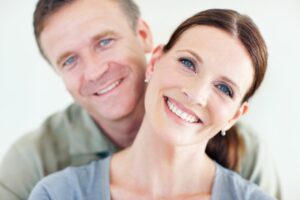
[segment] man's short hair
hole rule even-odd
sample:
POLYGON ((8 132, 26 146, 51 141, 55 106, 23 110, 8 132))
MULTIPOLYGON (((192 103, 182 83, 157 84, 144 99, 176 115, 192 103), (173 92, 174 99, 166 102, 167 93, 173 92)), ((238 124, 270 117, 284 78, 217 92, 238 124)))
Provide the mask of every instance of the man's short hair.
MULTIPOLYGON (((35 38, 40 52, 44 58, 48 61, 48 60, 43 51, 41 47, 40 40, 40 35, 44 28, 47 19, 64 7, 77 1, 79 0, 39 0, 36 6, 36 8, 34 12, 34 17, 33 22, 35 38)), ((140 12, 139 8, 136 3, 132 0, 105 0, 108 1, 113 1, 117 3, 127 18, 129 24, 133 30, 134 31, 135 31, 137 24, 138 20, 140 17, 140 12)))

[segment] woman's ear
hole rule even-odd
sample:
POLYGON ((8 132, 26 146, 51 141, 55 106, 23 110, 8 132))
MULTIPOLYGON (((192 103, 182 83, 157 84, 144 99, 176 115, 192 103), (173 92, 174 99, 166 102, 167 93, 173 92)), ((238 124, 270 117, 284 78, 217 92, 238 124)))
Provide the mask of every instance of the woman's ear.
POLYGON ((239 120, 242 116, 248 112, 249 108, 249 103, 247 102, 243 102, 243 103, 240 107, 235 114, 232 119, 230 119, 228 123, 224 129, 225 130, 227 131, 228 130, 239 120))
POLYGON ((152 75, 155 68, 156 63, 161 57, 163 53, 163 45, 159 45, 153 50, 152 55, 150 61, 146 70, 146 80, 148 80, 149 81, 152 75))

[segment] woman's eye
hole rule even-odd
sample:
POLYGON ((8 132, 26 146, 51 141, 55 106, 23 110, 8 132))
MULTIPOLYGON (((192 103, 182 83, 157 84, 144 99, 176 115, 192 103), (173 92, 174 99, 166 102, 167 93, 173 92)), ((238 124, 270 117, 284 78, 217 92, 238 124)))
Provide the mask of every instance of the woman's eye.
POLYGON ((196 69, 194 64, 193 61, 189 60, 191 59, 184 58, 180 58, 179 61, 183 64, 185 68, 189 68, 188 69, 193 71, 196 72, 196 69))
POLYGON ((100 40, 99 45, 101 47, 105 47, 111 43, 113 39, 111 38, 108 38, 100 40))
POLYGON ((70 57, 64 62, 62 66, 63 66, 63 67, 72 65, 76 60, 76 56, 72 56, 70 57))
POLYGON ((217 88, 226 95, 232 98, 233 97, 233 93, 232 89, 228 86, 224 84, 219 84, 218 83, 217 88))

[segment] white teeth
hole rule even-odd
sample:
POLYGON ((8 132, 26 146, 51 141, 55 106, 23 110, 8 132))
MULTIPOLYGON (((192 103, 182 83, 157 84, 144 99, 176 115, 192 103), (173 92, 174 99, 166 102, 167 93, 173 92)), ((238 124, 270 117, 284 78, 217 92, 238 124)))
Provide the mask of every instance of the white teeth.
POLYGON ((172 103, 168 100, 167 99, 167 104, 170 110, 179 117, 184 120, 191 123, 194 123, 198 121, 197 118, 183 111, 178 108, 172 103))
POLYGON ((99 95, 101 95, 110 91, 120 84, 121 81, 116 81, 118 82, 115 82, 107 87, 96 93, 99 95))

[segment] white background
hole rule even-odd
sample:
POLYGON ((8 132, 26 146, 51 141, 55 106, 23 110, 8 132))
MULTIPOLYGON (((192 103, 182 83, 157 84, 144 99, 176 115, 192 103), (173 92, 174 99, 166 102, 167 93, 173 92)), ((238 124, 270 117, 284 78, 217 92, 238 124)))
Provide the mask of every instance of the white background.
MULTIPOLYGON (((300 184, 300 116, 299 112, 300 92, 299 88, 300 84, 299 48, 300 44, 300 3, 296 0, 280 0, 276 1, 266 0, 237 1, 233 0, 186 0, 182 1, 168 0, 138 0, 137 2, 140 6, 144 17, 152 29, 155 39, 155 44, 166 42, 168 37, 174 29, 182 20, 198 11, 209 8, 228 8, 235 9, 252 17, 260 28, 268 44, 270 57, 268 70, 266 79, 257 95, 251 102, 251 109, 249 113, 243 120, 258 132, 267 142, 278 168, 282 182, 285 199, 290 200, 299 199, 300 193, 298 188, 300 184)), ((34 40, 32 24, 32 14, 37 0, 0 0, 0 90, 1 94, 0 103, 0 160, 11 144, 28 131, 38 127, 47 116, 55 111, 62 109, 73 100, 67 93, 61 81, 39 54, 34 40)))

